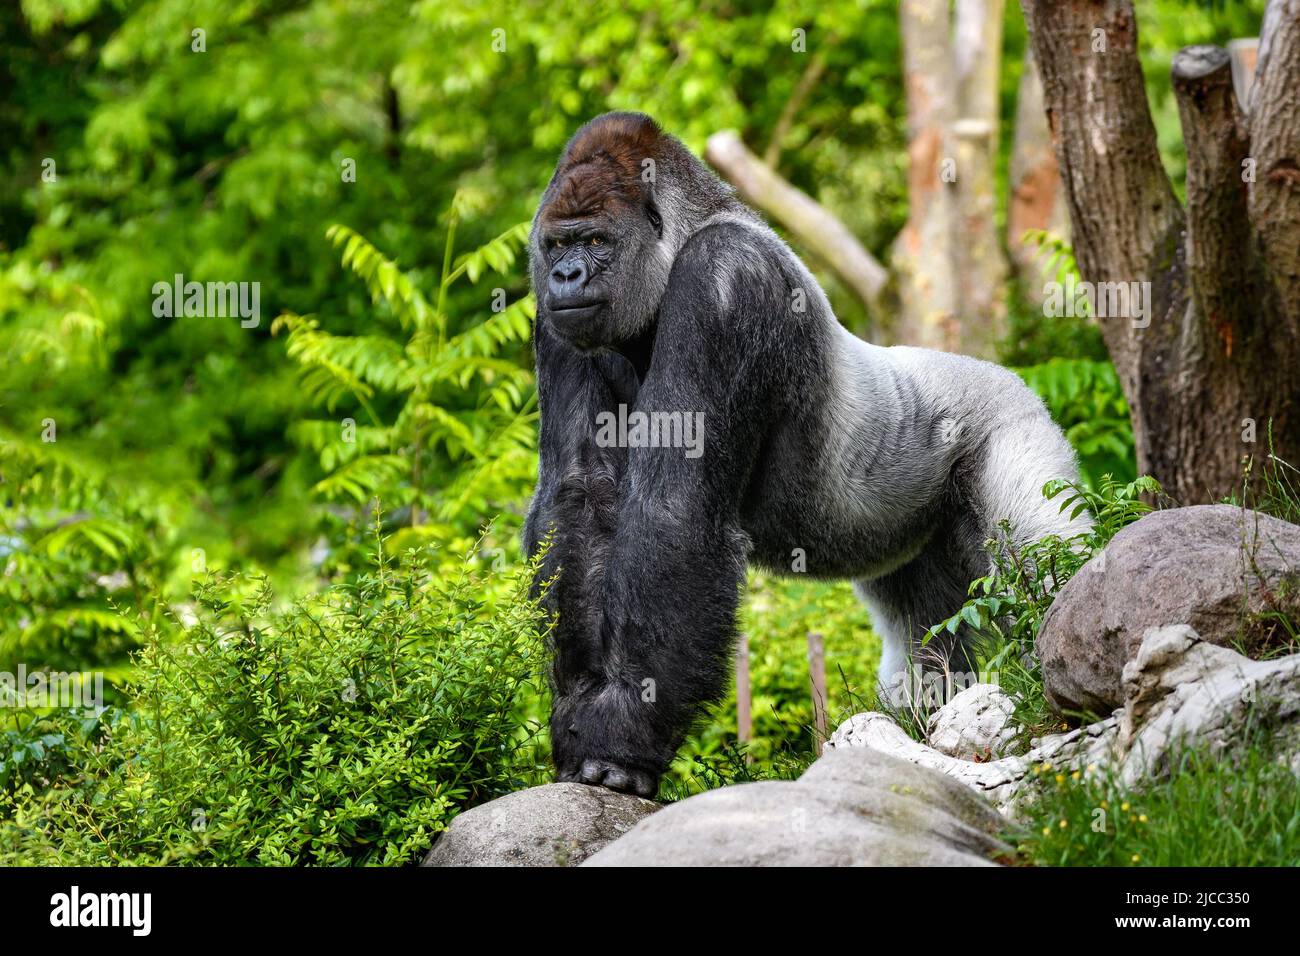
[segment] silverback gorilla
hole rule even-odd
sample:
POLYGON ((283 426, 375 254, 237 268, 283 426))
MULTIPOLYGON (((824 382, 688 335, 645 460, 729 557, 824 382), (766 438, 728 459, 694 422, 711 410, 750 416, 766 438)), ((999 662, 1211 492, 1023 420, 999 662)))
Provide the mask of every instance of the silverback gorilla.
MULTIPOLYGON (((529 555, 550 541, 538 580, 551 582, 545 601, 559 615, 553 634, 553 754, 559 777, 649 795, 702 707, 722 695, 730 670, 736 611, 748 560, 777 572, 853 579, 885 643, 881 681, 899 681, 926 628, 956 612, 972 579, 989 571, 985 542, 1008 517, 1019 540, 1067 530, 1069 523, 1040 493, 1046 480, 1076 475, 1073 452, 1037 397, 1011 372, 979 360, 915 348, 871 346, 842 329, 811 273, 771 229, 677 141, 642 114, 610 113, 590 121, 569 141, 542 199, 530 237, 531 274, 537 301, 535 341, 541 414, 539 480, 523 532, 529 555), (685 447, 684 435, 698 423, 697 447, 685 447)), ((946 657, 961 649, 961 638, 925 651, 946 657)))

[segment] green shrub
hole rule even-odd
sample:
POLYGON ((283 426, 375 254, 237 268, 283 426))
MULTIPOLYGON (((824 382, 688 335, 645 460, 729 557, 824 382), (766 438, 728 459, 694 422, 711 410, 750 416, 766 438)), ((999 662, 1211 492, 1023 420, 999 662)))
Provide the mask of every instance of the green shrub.
POLYGON ((380 550, 370 571, 276 615, 270 613, 271 590, 261 581, 242 594, 231 580, 208 580, 197 589, 201 618, 174 640, 148 627, 131 688, 133 709, 88 726, 65 714, 39 719, 25 730, 26 741, 58 737, 57 762, 34 773, 31 757, 8 795, 0 791, 0 860, 10 863, 59 863, 67 865, 180 863, 291 865, 405 864, 414 861, 459 810, 537 781, 536 729, 520 722, 519 705, 542 668, 541 611, 526 595, 532 569, 524 568, 494 581, 468 566, 457 575, 432 575, 413 551, 394 560, 380 550), (505 592, 488 614, 483 592, 505 592))
POLYGON ((299 420, 290 427, 290 438, 317 454, 324 476, 311 490, 322 499, 359 508, 378 496, 390 507, 409 509, 408 526, 396 536, 400 547, 442 544, 478 530, 485 513, 514 519, 502 506, 524 499, 536 474, 536 396, 526 348, 536 307, 531 293, 507 305, 502 288, 499 303, 482 319, 491 295, 486 291, 473 311, 448 294, 462 277, 472 285, 489 275, 508 276, 527 244, 529 222, 517 223, 484 245, 454 258, 457 227, 474 212, 473 194, 457 193, 447 214, 442 263, 436 295, 425 297, 420 270, 404 271, 357 231, 336 224, 326 232, 346 267, 365 284, 375 307, 373 318, 359 335, 353 328, 332 331, 314 317, 285 312, 272 324, 273 331, 287 331, 287 354, 299 366, 302 389, 329 417, 299 420), (338 420, 339 409, 350 409, 357 419, 338 420))

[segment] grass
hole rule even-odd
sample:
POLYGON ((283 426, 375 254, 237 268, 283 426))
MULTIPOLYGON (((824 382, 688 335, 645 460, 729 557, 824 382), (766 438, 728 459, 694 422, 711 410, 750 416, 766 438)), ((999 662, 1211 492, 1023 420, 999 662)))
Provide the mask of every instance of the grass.
POLYGON ((1295 772, 1260 738, 1229 755, 1212 753, 1203 745, 1180 750, 1167 774, 1134 788, 1126 788, 1109 767, 1065 776, 1045 764, 1038 768, 1042 784, 1034 799, 1023 807, 1021 821, 1003 835, 1017 849, 1021 863, 1038 866, 1300 866, 1300 793, 1295 772))

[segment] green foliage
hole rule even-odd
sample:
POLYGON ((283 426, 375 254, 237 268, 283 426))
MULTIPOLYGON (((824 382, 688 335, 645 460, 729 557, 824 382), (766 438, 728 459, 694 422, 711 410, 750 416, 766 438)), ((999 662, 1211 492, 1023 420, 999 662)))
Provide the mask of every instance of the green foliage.
POLYGON ((503 289, 496 290, 497 309, 479 322, 456 319, 449 312, 449 292, 460 277, 475 283, 488 272, 508 274, 527 240, 528 223, 520 223, 453 262, 455 234, 466 204, 458 196, 450 211, 436 301, 430 302, 419 288, 420 275, 403 272, 359 233, 336 224, 326 235, 341 252, 343 264, 365 283, 378 312, 365 334, 327 333, 316 319, 287 313, 276 320, 272 331, 287 330, 287 353, 299 366, 304 394, 333 413, 344 402, 356 406, 366 421, 305 419, 293 424, 289 434, 316 453, 326 474, 312 489, 325 499, 361 505, 372 499, 409 509, 411 531, 402 544, 418 544, 420 539, 446 540, 451 533, 474 534, 483 515, 525 497, 535 474, 535 399, 531 373, 520 355, 530 336, 535 309, 531 294, 507 306, 503 289), (430 512, 436 523, 423 524, 430 512), (513 345, 516 355, 502 354, 513 345))
POLYGON ((123 713, 115 709, 89 715, 70 709, 25 717, 13 712, 14 727, 5 729, 0 740, 0 793, 10 797, 25 785, 44 790, 75 771, 76 761, 82 758, 87 750, 99 746, 103 739, 103 731, 123 713))
POLYGON ((1016 719, 1027 737, 1056 721, 1045 700, 1035 642, 1042 620, 1060 588, 1120 530, 1152 509, 1142 496, 1160 495, 1160 485, 1148 475, 1123 485, 1104 475, 1095 489, 1057 479, 1044 485, 1043 494, 1049 500, 1060 499, 1059 511, 1073 519, 1087 512, 1093 518, 1089 530, 1067 536, 1051 534, 1027 543, 1018 543, 1014 528, 1005 520, 999 524, 999 536, 987 543, 994 567, 991 573, 970 583, 970 598, 954 616, 931 627, 926 642, 942 634, 968 633, 979 648, 978 673, 992 676, 1016 702, 1016 719))
MULTIPOLYGON (((1071 317, 1046 315, 1043 308, 1031 312, 1023 301, 1013 307, 1008 338, 999 347, 1001 360, 1014 367, 1030 387, 1043 399, 1055 421, 1061 426, 1078 455, 1082 479, 1094 487, 1102 475, 1108 474, 1126 481, 1135 477, 1133 437, 1127 402, 1114 367, 1107 356, 1096 323, 1086 315, 1071 317)), ((1062 238, 1043 230, 1027 230, 1023 240, 1036 248, 1046 275, 1065 288, 1081 281, 1072 246, 1062 238)), ((1087 309, 1086 298, 1077 303, 1087 309)))
POLYGON ((70 714, 43 718, 9 739, 8 795, 0 804, 0 861, 78 864, 135 863, 393 865, 413 862, 458 810, 536 781, 535 729, 519 722, 517 707, 540 673, 542 613, 528 595, 530 567, 494 581, 469 567, 438 577, 414 550, 395 557, 379 548, 368 572, 277 615, 270 612, 271 593, 263 580, 242 591, 232 581, 211 579, 196 588, 202 616, 175 640, 154 629, 144 639, 128 715, 77 725, 70 714), (488 613, 482 595, 488 591, 502 596, 488 613))
POLYGON ((117 602, 134 602, 142 590, 153 587, 165 570, 166 531, 160 527, 160 509, 119 488, 97 468, 63 452, 58 442, 31 441, 0 429, 0 473, 6 489, 0 500, 0 671, 13 673, 21 662, 31 672, 44 668, 62 672, 86 670, 101 671, 111 683, 122 680, 128 669, 128 656, 137 646, 138 623, 117 613, 117 602))
POLYGON ((1293 770, 1267 745, 1257 742, 1215 755, 1205 745, 1181 749, 1162 776, 1137 788, 1126 787, 1111 768, 1095 768, 1066 775, 1045 764, 1036 768, 1041 783, 1034 798, 1021 809, 1019 824, 1005 835, 1027 864, 1041 866, 1096 866, 1213 867, 1269 866, 1290 867, 1300 865, 1300 793, 1293 770))
MULTIPOLYGON (((1002 363, 1013 367, 1038 365, 1057 357, 1099 363, 1110 363, 1098 324, 1088 316, 1086 300, 1076 303, 1084 308, 1083 315, 1049 315, 1037 297, 1041 290, 1013 288, 1010 292, 1008 331, 1005 339, 998 346, 998 358, 1002 363)), ((1026 230, 1020 241, 1035 248, 1044 276, 1063 287, 1081 281, 1072 246, 1062 237, 1044 230, 1026 230)))

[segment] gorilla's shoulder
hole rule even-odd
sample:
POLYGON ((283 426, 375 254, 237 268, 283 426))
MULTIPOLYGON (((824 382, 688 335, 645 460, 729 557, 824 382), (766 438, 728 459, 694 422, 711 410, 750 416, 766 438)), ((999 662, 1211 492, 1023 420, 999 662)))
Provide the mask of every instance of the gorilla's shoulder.
POLYGON ((820 293, 815 282, 784 242, 759 219, 751 214, 727 213, 710 219, 695 229, 675 257, 668 287, 670 294, 680 302, 685 296, 696 302, 707 301, 722 314, 740 312, 751 317, 759 315, 775 316, 785 314, 790 291, 797 286, 820 293))
POLYGON ((754 254, 772 253, 784 245, 769 227, 747 209, 741 209, 712 216, 694 228, 678 255, 678 262, 685 256, 713 253, 738 252, 748 252, 754 254))

